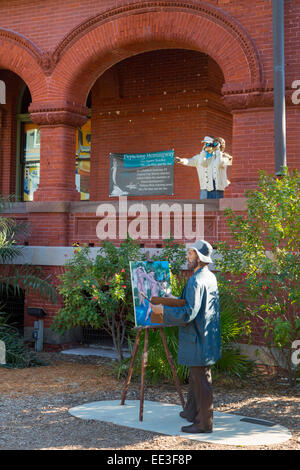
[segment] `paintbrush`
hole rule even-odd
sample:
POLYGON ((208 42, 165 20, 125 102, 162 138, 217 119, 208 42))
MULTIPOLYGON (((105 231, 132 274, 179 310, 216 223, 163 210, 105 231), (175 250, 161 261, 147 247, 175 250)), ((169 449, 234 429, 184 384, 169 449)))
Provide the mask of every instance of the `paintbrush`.
POLYGON ((151 301, 143 292, 139 291, 139 295, 140 293, 149 303, 153 303, 151 301))

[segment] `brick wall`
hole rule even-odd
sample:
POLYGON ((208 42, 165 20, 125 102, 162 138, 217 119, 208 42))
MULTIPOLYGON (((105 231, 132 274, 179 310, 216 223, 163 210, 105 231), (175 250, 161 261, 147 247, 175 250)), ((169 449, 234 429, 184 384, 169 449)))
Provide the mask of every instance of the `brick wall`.
MULTIPOLYGON (((81 2, 49 0, 45 2, 38 0, 2 0, 0 8, 1 26, 18 32, 26 37, 43 50, 51 50, 64 38, 69 31, 90 18, 107 10, 136 3, 146 3, 139 0, 104 0, 100 2, 96 0, 87 0, 81 2)), ((257 0, 251 3, 246 0, 237 1, 233 0, 212 0, 204 3, 215 6, 234 18, 250 33, 258 48, 268 81, 272 84, 272 0, 257 0)), ((288 82, 294 79, 294 75, 300 76, 300 57, 294 53, 299 47, 300 38, 295 33, 298 27, 298 16, 300 9, 300 3, 294 0, 285 0, 285 18, 287 73, 286 77, 288 82), (293 34, 293 40, 290 39, 293 34)))
MULTIPOLYGON (((189 157, 200 151, 200 139, 207 134, 223 136, 227 143, 227 149, 233 156, 233 166, 228 176, 232 183, 225 192, 226 198, 241 198, 246 188, 255 187, 259 168, 274 173, 274 133, 272 99, 273 73, 272 25, 272 0, 258 0, 254 2, 229 0, 189 1, 170 3, 136 0, 91 0, 79 1, 3 0, 0 4, 0 77, 7 85, 7 103, 0 108, 0 192, 5 195, 15 191, 16 139, 16 110, 18 97, 24 82, 29 86, 33 102, 32 118, 41 125, 41 182, 35 201, 72 201, 78 198, 74 185, 75 129, 86 119, 84 107, 88 93, 92 91, 92 145, 91 200, 108 200, 109 152, 142 152, 174 148, 177 155, 189 157), (233 88, 234 105, 226 109, 222 94, 223 84, 233 88), (252 95, 244 98, 243 93, 250 84, 252 95), (238 97, 234 95, 234 85, 239 87, 238 97)), ((99 244, 95 234, 96 212, 59 210, 46 211, 18 214, 31 222, 30 245, 63 246, 78 241, 99 244)), ((299 25, 300 3, 295 0, 285 0, 285 70, 287 93, 293 81, 300 79, 300 42, 299 25)), ((300 123, 300 106, 292 105, 287 98, 287 161, 290 168, 299 167, 300 123)), ((167 199, 198 199, 199 189, 196 169, 175 165, 175 195, 167 199)), ((206 238, 213 243, 218 240, 230 240, 222 212, 211 210, 206 213, 206 238)), ((34 306, 39 304, 40 298, 29 296, 27 300, 34 306)), ((45 304, 49 310, 48 325, 56 307, 45 304)), ((154 247, 162 241, 147 242, 154 247)), ((33 321, 26 317, 26 325, 33 321)))

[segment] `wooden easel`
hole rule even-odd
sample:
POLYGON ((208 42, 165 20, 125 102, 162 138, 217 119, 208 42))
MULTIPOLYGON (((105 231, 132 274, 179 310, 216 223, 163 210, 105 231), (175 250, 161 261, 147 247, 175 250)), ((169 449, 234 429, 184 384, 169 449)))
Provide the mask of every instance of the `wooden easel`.
POLYGON ((171 367, 173 376, 174 382, 182 404, 182 408, 184 409, 185 403, 181 389, 180 384, 176 371, 172 356, 168 348, 166 339, 164 331, 164 325, 160 326, 148 326, 138 327, 138 330, 135 341, 131 360, 127 378, 123 391, 121 401, 121 405, 124 405, 128 389, 131 379, 133 371, 133 368, 139 346, 140 338, 142 330, 145 330, 144 352, 143 352, 141 368, 141 376, 140 397, 140 401, 139 420, 143 422, 144 395, 144 387, 145 373, 147 365, 148 353, 148 338, 149 328, 155 329, 159 329, 161 337, 164 347, 168 361, 171 367))

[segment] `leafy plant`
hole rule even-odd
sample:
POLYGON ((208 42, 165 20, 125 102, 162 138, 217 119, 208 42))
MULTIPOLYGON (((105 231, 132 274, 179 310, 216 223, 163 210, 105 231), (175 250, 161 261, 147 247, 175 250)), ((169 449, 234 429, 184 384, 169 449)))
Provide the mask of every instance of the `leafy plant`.
MULTIPOLYGON (((17 244, 17 240, 19 241, 30 232, 28 223, 19 223, 13 218, 1 215, 0 220, 0 264, 4 265, 0 273, 0 297, 11 288, 17 295, 22 288, 26 291, 31 290, 37 292, 42 296, 49 298, 55 304, 57 297, 57 292, 50 276, 44 276, 39 268, 25 263, 21 266, 16 266, 12 264, 16 257, 21 256, 23 252, 22 246, 17 244)), ((10 208, 13 197, 11 196, 5 199, 0 195, 0 213, 10 208)))
POLYGON ((159 254, 152 256, 151 261, 169 261, 171 273, 174 275, 180 275, 181 271, 186 259, 186 249, 185 245, 181 242, 176 242, 172 236, 170 238, 163 241, 163 245, 162 249, 159 254))
MULTIPOLYGON (((159 331, 156 329, 149 329, 148 336, 148 350, 147 365, 145 373, 146 381, 155 384, 162 381, 169 381, 173 380, 172 370, 167 358, 163 343, 159 331)), ((183 382, 187 381, 189 375, 189 371, 188 367, 178 364, 177 360, 178 340, 178 327, 169 327, 164 329, 165 336, 168 348, 172 356, 177 375, 180 381, 183 382)), ((141 337, 138 354, 134 366, 134 373, 140 376, 142 356, 144 348, 144 342, 145 336, 143 331, 141 337)), ((127 372, 129 363, 129 359, 125 359, 118 370, 118 374, 127 372)))
POLYGON ((39 360, 33 352, 27 349, 27 348, 24 344, 23 338, 20 335, 18 331, 14 326, 9 324, 9 317, 6 313, 0 312, 0 340, 5 343, 6 355, 6 364, 1 364, 0 366, 8 368, 23 368, 36 366, 47 365, 44 361, 39 360))
MULTIPOLYGON (((7 294, 11 293, 18 295, 21 290, 38 292, 41 296, 49 298, 56 303, 57 293, 56 289, 53 284, 50 276, 43 276, 40 269, 37 267, 26 264, 19 266, 14 265, 13 263, 17 257, 22 255, 23 251, 22 247, 16 243, 29 234, 29 226, 25 223, 17 223, 15 219, 2 215, 0 218, 0 264, 2 264, 2 268, 0 272, 0 299, 4 299, 7 294)), ((5 304, 0 307, 4 312, 0 312, 0 340, 4 341, 6 349, 6 367, 30 367, 36 365, 44 365, 44 363, 35 358, 33 353, 28 350, 24 344, 23 339, 20 335, 17 328, 10 324, 10 317, 5 313, 5 304)), ((5 199, 0 196, 0 213, 10 208, 10 205, 13 200, 12 196, 5 199)))
POLYGON ((102 328, 108 332, 112 338, 120 362, 123 357, 123 344, 128 323, 133 322, 133 304, 129 261, 144 259, 144 255, 141 251, 140 247, 132 238, 128 238, 118 247, 109 241, 104 242, 95 259, 91 259, 89 247, 74 246, 74 257, 66 263, 66 272, 60 276, 61 283, 58 289, 64 300, 64 305, 55 316, 51 327, 56 331, 63 332, 75 326, 89 326, 93 328, 102 328))
MULTIPOLYGON (((129 261, 146 261, 146 256, 142 251, 138 243, 128 237, 118 248, 111 242, 105 241, 94 260, 91 258, 89 248, 85 246, 81 247, 75 245, 73 258, 67 262, 65 273, 59 277, 61 283, 57 289, 64 299, 64 307, 55 315, 51 328, 61 333, 75 326, 89 326, 93 328, 102 328, 108 332, 112 339, 120 362, 123 358, 123 344, 126 336, 130 337, 129 326, 134 324, 133 311, 133 302, 129 261)), ((176 272, 179 265, 185 257, 185 249, 183 244, 176 243, 171 239, 166 241, 160 254, 155 256, 152 261, 170 259, 176 272)))
POLYGON ((233 241, 233 246, 223 242, 218 244, 218 252, 222 255, 217 261, 217 266, 223 273, 230 272, 235 278, 233 284, 236 288, 235 292, 237 301, 244 301, 244 314, 251 323, 255 320, 259 320, 263 330, 266 343, 270 355, 276 364, 286 370, 291 384, 295 383, 296 367, 291 361, 292 347, 293 341, 300 338, 300 324, 299 309, 300 299, 299 282, 300 220, 299 197, 300 181, 298 172, 289 173, 286 167, 282 177, 272 178, 261 171, 257 189, 246 192, 247 202, 247 215, 238 215, 228 208, 225 213, 233 241))

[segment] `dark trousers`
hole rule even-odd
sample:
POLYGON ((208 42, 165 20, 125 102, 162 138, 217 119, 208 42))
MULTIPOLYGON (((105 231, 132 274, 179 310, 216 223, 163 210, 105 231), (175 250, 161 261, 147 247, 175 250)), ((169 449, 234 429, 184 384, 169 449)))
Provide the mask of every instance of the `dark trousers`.
POLYGON ((194 422, 199 429, 212 430, 213 424, 213 403, 212 380, 210 367, 204 366, 194 366, 190 367, 189 386, 188 390, 187 401, 184 411, 185 416, 188 420, 194 422))
POLYGON ((213 182, 213 188, 215 188, 211 191, 207 191, 207 199, 216 199, 223 198, 224 191, 220 190, 216 190, 216 185, 214 179, 213 182))

